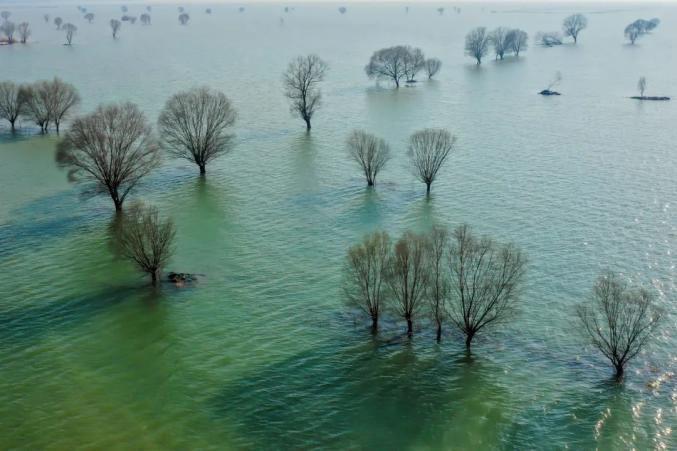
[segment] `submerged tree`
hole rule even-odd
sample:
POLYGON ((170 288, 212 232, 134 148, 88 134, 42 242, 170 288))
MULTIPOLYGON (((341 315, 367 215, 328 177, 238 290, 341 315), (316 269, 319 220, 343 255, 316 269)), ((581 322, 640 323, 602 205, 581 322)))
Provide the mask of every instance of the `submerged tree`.
POLYGON ((85 14, 84 17, 89 23, 93 23, 91 22, 93 21, 95 16, 94 13, 90 13, 92 12, 85 14))
POLYGON ((435 179, 440 169, 454 148, 456 139, 447 130, 441 129, 424 129, 413 134, 410 139, 408 154, 414 169, 414 173, 419 180, 426 184, 426 193, 430 195, 431 185, 435 179))
POLYGON ((57 29, 61 29, 61 26, 63 22, 63 19, 60 17, 56 17, 54 20, 54 24, 56 25, 57 29))
POLYGON ((347 12, 347 8, 342 6, 338 8, 338 9, 341 14, 345 14, 347 12))
POLYGON ((390 80, 395 83, 396 87, 399 87, 401 79, 407 77, 407 61, 411 58, 410 54, 412 50, 410 46, 396 46, 376 51, 372 56, 369 63, 365 68, 366 73, 370 79, 385 80, 390 80))
POLYGON ((636 22, 633 22, 626 27, 624 31, 625 36, 630 42, 630 43, 634 45, 638 37, 642 35, 643 33, 641 25, 636 22))
POLYGON ((50 118, 50 105, 51 99, 49 86, 47 81, 39 81, 23 88, 23 94, 25 102, 26 115, 30 117, 40 129, 43 134, 48 130, 50 118))
POLYGON ((206 165, 214 159, 231 151, 233 147, 233 135, 228 132, 235 122, 236 118, 236 113, 229 100, 223 93, 206 87, 200 87, 177 93, 167 101, 158 121, 164 143, 169 153, 177 158, 182 158, 195 163, 198 167, 202 176, 206 175, 206 165))
POLYGON ((16 26, 14 22, 8 21, 4 21, 0 26, 0 31, 5 37, 8 44, 12 44, 15 42, 14 35, 16 31, 16 26))
POLYGON ((24 88, 23 93, 27 110, 37 125, 41 127, 42 132, 48 131, 49 123, 54 123, 57 133, 59 133, 61 124, 70 114, 73 110, 80 102, 80 97, 75 87, 71 84, 65 82, 58 78, 48 81, 40 81, 24 88))
POLYGON ((21 115, 26 112, 26 100, 25 91, 22 87, 11 81, 0 82, 0 119, 5 119, 10 122, 12 132, 14 132, 16 122, 21 115))
POLYGON ((477 27, 468 33, 465 38, 465 54, 476 59, 477 65, 480 65, 483 57, 487 54, 490 40, 485 27, 477 27))
POLYGON ((518 289, 525 273, 526 259, 513 244, 499 245, 488 238, 475 239, 468 225, 463 225, 455 230, 449 255, 449 265, 451 277, 451 293, 449 305, 449 319, 465 336, 466 347, 469 351, 472 341, 477 334, 484 330, 510 318, 514 311, 518 296, 518 289))
POLYGON ((11 16, 11 12, 7 11, 1 11, 0 13, 0 17, 4 22, 8 21, 9 17, 11 16))
POLYGON ((147 174, 159 164, 159 151, 152 134, 151 128, 143 114, 137 106, 131 103, 124 103, 99 106, 96 111, 75 120, 63 140, 57 145, 57 162, 69 169, 69 175, 72 179, 93 182, 100 192, 107 192, 113 200, 116 211, 120 212, 127 196, 147 174))
POLYGON ((66 44, 64 45, 72 45, 72 41, 73 37, 77 30, 76 26, 70 23, 66 23, 63 27, 63 28, 66 32, 66 44))
POLYGON ((21 23, 20 23, 17 29, 19 34, 19 38, 21 43, 24 44, 26 43, 31 34, 30 26, 28 22, 23 22, 21 23))
POLYGON ((420 312, 423 306, 428 275, 426 271, 426 242, 424 237, 410 232, 407 232, 398 240, 394 247, 394 251, 390 259, 387 281, 396 311, 407 323, 407 334, 410 338, 413 334, 413 322, 420 312))
POLYGON ((167 263, 173 253, 173 244, 176 232, 174 224, 170 219, 164 220, 160 218, 157 208, 151 206, 147 207, 139 204, 133 206, 124 214, 120 240, 121 247, 124 255, 133 262, 142 271, 150 275, 153 286, 158 284, 162 269, 167 263))
POLYGON ((426 246, 426 270, 427 274, 425 296, 428 301, 431 318, 436 328, 436 341, 439 343, 441 339, 443 323, 448 315, 446 305, 449 294, 449 281, 447 275, 446 263, 448 254, 449 234, 446 228, 438 226, 434 226, 427 238, 426 246))
POLYGON ((314 114, 321 104, 321 94, 318 85, 323 80, 329 66, 318 56, 312 54, 307 56, 300 56, 289 63, 287 70, 283 75, 283 81, 285 88, 285 95, 291 101, 290 109, 293 114, 297 114, 306 122, 307 130, 311 130, 311 120, 314 114))
POLYGON ((121 26, 121 22, 119 20, 115 19, 111 19, 109 23, 112 31, 112 35, 114 39, 117 38, 117 35, 121 26))
POLYGON ((511 50, 509 38, 511 37, 510 32, 511 30, 505 27, 498 27, 489 34, 489 40, 493 46, 496 55, 496 59, 503 59, 505 54, 510 52, 511 50))
POLYGON ((586 336, 591 342, 614 366, 616 378, 620 379, 628 362, 638 355, 648 342, 659 323, 661 317, 660 313, 653 304, 653 296, 645 289, 630 287, 615 274, 610 272, 602 275, 598 278, 593 290, 592 301, 578 306, 577 315, 586 336))
POLYGON ((353 246, 349 249, 346 262, 343 288, 346 298, 350 304, 363 310, 372 319, 372 333, 377 331, 380 316, 386 305, 387 291, 386 279, 390 257, 390 240, 386 232, 376 232, 365 237, 361 244, 353 246))
POLYGON ((347 141, 347 147, 350 157, 360 165, 365 176, 368 186, 374 186, 376 177, 381 170, 390 158, 390 149, 387 143, 382 139, 361 130, 357 130, 352 132, 347 141))
POLYGON ((416 82, 416 76, 420 71, 424 69, 425 65, 425 56, 420 48, 414 48, 408 47, 408 51, 404 60, 404 72, 405 78, 407 83, 412 83, 416 82))
POLYGON ((536 42, 541 45, 547 47, 551 47, 555 46, 562 45, 562 40, 561 35, 557 32, 539 32, 536 36, 536 42))
POLYGON ((440 60, 436 58, 430 58, 425 60, 425 64, 424 64, 426 72, 428 76, 428 79, 432 79, 440 70, 442 64, 440 60))
POLYGON ((563 32, 565 36, 574 38, 574 43, 577 43, 578 34, 587 27, 587 19, 584 15, 580 14, 573 14, 564 19, 562 27, 563 32))
POLYGON ((190 18, 189 14, 184 12, 185 13, 181 13, 178 18, 180 24, 182 25, 186 25, 188 22, 190 18))
POLYGON ((49 14, 44 14, 43 18, 45 22, 45 23, 49 23, 50 18, 49 14))
POLYGON ((528 45, 528 35, 525 31, 518 29, 511 29, 507 36, 508 46, 509 50, 514 53, 516 57, 519 57, 520 52, 527 49, 528 45))
POLYGON ((645 77, 643 75, 639 80, 637 86, 638 89, 640 93, 640 97, 644 97, 645 89, 646 91, 647 82, 645 77))
POLYGON ((149 14, 145 13, 142 13, 140 17, 141 23, 144 25, 150 25, 151 21, 151 17, 149 14))

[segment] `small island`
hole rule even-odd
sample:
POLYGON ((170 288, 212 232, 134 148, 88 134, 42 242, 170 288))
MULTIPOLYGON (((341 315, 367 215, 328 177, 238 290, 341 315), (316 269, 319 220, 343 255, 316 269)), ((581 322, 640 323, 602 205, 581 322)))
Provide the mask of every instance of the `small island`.
POLYGON ((638 89, 641 95, 637 96, 631 96, 630 99, 645 101, 669 101, 671 97, 663 96, 645 96, 644 94, 646 89, 647 83, 646 79, 643 75, 639 80, 637 86, 638 89))

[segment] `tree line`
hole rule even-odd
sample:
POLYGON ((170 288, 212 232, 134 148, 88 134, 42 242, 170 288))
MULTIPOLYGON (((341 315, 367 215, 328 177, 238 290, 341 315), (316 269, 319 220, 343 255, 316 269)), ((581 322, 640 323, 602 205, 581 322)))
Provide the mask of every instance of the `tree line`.
MULTIPOLYGON (((424 235, 407 231, 395 242, 383 231, 373 232, 348 249, 344 266, 342 289, 347 304, 362 311, 371 321, 371 333, 378 334, 381 317, 390 314, 406 323, 406 334, 410 338, 414 335, 414 323, 422 320, 433 327, 437 343, 441 341, 444 328, 447 324, 463 336, 466 349, 470 352, 473 341, 478 335, 485 334, 503 324, 514 321, 519 310, 520 296, 526 272, 527 258, 514 243, 501 244, 488 237, 477 237, 466 223, 451 232, 445 227, 437 225, 424 235)), ((595 282, 590 299, 576 305, 575 313, 582 336, 612 364, 617 380, 623 376, 627 364, 643 350, 660 324, 662 312, 656 305, 653 293, 641 287, 630 286, 615 273, 603 272, 595 282)))

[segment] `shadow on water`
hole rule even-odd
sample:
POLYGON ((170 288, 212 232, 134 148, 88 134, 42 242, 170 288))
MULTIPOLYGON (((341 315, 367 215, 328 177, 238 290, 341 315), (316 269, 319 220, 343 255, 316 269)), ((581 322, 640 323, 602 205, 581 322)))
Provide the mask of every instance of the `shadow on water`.
POLYGON ((215 415, 237 425, 244 440, 254 440, 258 442, 245 444, 260 449, 306 449, 314 447, 331 447, 339 440, 349 448, 380 449, 410 449, 417 446, 443 447, 452 443, 472 445, 499 439, 506 427, 504 413, 510 395, 496 383, 495 377, 500 371, 489 363, 467 358, 466 353, 422 355, 414 350, 412 343, 404 342, 398 346, 386 346, 377 338, 367 337, 365 331, 364 343, 321 347, 266 366, 250 376, 241 378, 223 389, 210 403, 215 415))

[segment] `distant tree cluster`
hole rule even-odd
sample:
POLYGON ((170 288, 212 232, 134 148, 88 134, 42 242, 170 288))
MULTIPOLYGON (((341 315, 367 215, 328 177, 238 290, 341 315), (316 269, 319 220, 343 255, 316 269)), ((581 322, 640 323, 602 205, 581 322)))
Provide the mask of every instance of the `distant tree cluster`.
POLYGON ((17 25, 17 24, 9 20, 12 14, 8 11, 2 11, 0 14, 0 42, 12 45, 17 42, 17 34, 18 36, 18 41, 24 44, 26 43, 31 34, 30 26, 28 22, 22 22, 17 25))
POLYGON ((48 131, 52 125, 59 133, 61 123, 71 114, 73 110, 80 102, 80 97, 75 87, 56 78, 50 81, 39 81, 31 84, 19 85, 9 81, 0 82, 0 118, 8 120, 13 132, 16 128, 16 123, 22 117, 33 121, 38 125, 43 133, 48 131))
POLYGON ((372 330, 376 334, 380 318, 387 311, 406 321, 408 337, 414 334, 414 323, 425 316, 433 321, 437 341, 441 340, 444 323, 448 322, 463 334, 468 351, 475 337, 499 323, 513 317, 526 269, 526 258, 514 244, 500 244, 487 237, 475 237, 468 225, 461 225, 452 234, 444 227, 435 226, 429 234, 418 234, 407 231, 393 244, 386 232, 376 232, 365 237, 361 243, 349 248, 345 267, 343 289, 348 303, 363 310, 370 318, 372 330))
POLYGON ((650 32, 656 28, 660 23, 660 19, 654 18, 650 20, 639 19, 626 26, 624 33, 625 37, 634 45, 637 39, 642 36, 650 32))
POLYGON ((398 89, 402 80, 408 83, 415 83, 417 74, 424 70, 427 72, 428 78, 432 78, 441 69, 441 62, 437 59, 426 60, 425 56, 421 49, 403 45, 380 49, 374 53, 371 58, 365 69, 367 76, 371 79, 392 81, 398 89))
POLYGON ((581 14, 574 14, 565 18, 562 25, 562 35, 558 32, 539 32, 536 36, 536 43, 543 46, 548 47, 558 46, 564 44, 563 37, 570 37, 574 40, 574 44, 577 43, 580 32, 587 28, 588 23, 586 17, 581 14))
MULTIPOLYGON (((488 34, 488 42, 493 46, 496 58, 497 59, 503 59, 505 55, 513 54, 518 57, 521 52, 527 49, 528 43, 528 33, 519 29, 513 29, 505 27, 498 27, 488 34)), ((479 60, 477 58, 478 52, 474 51, 475 47, 471 46, 472 51, 471 56, 476 58, 479 65, 481 62, 481 56, 479 60)))

